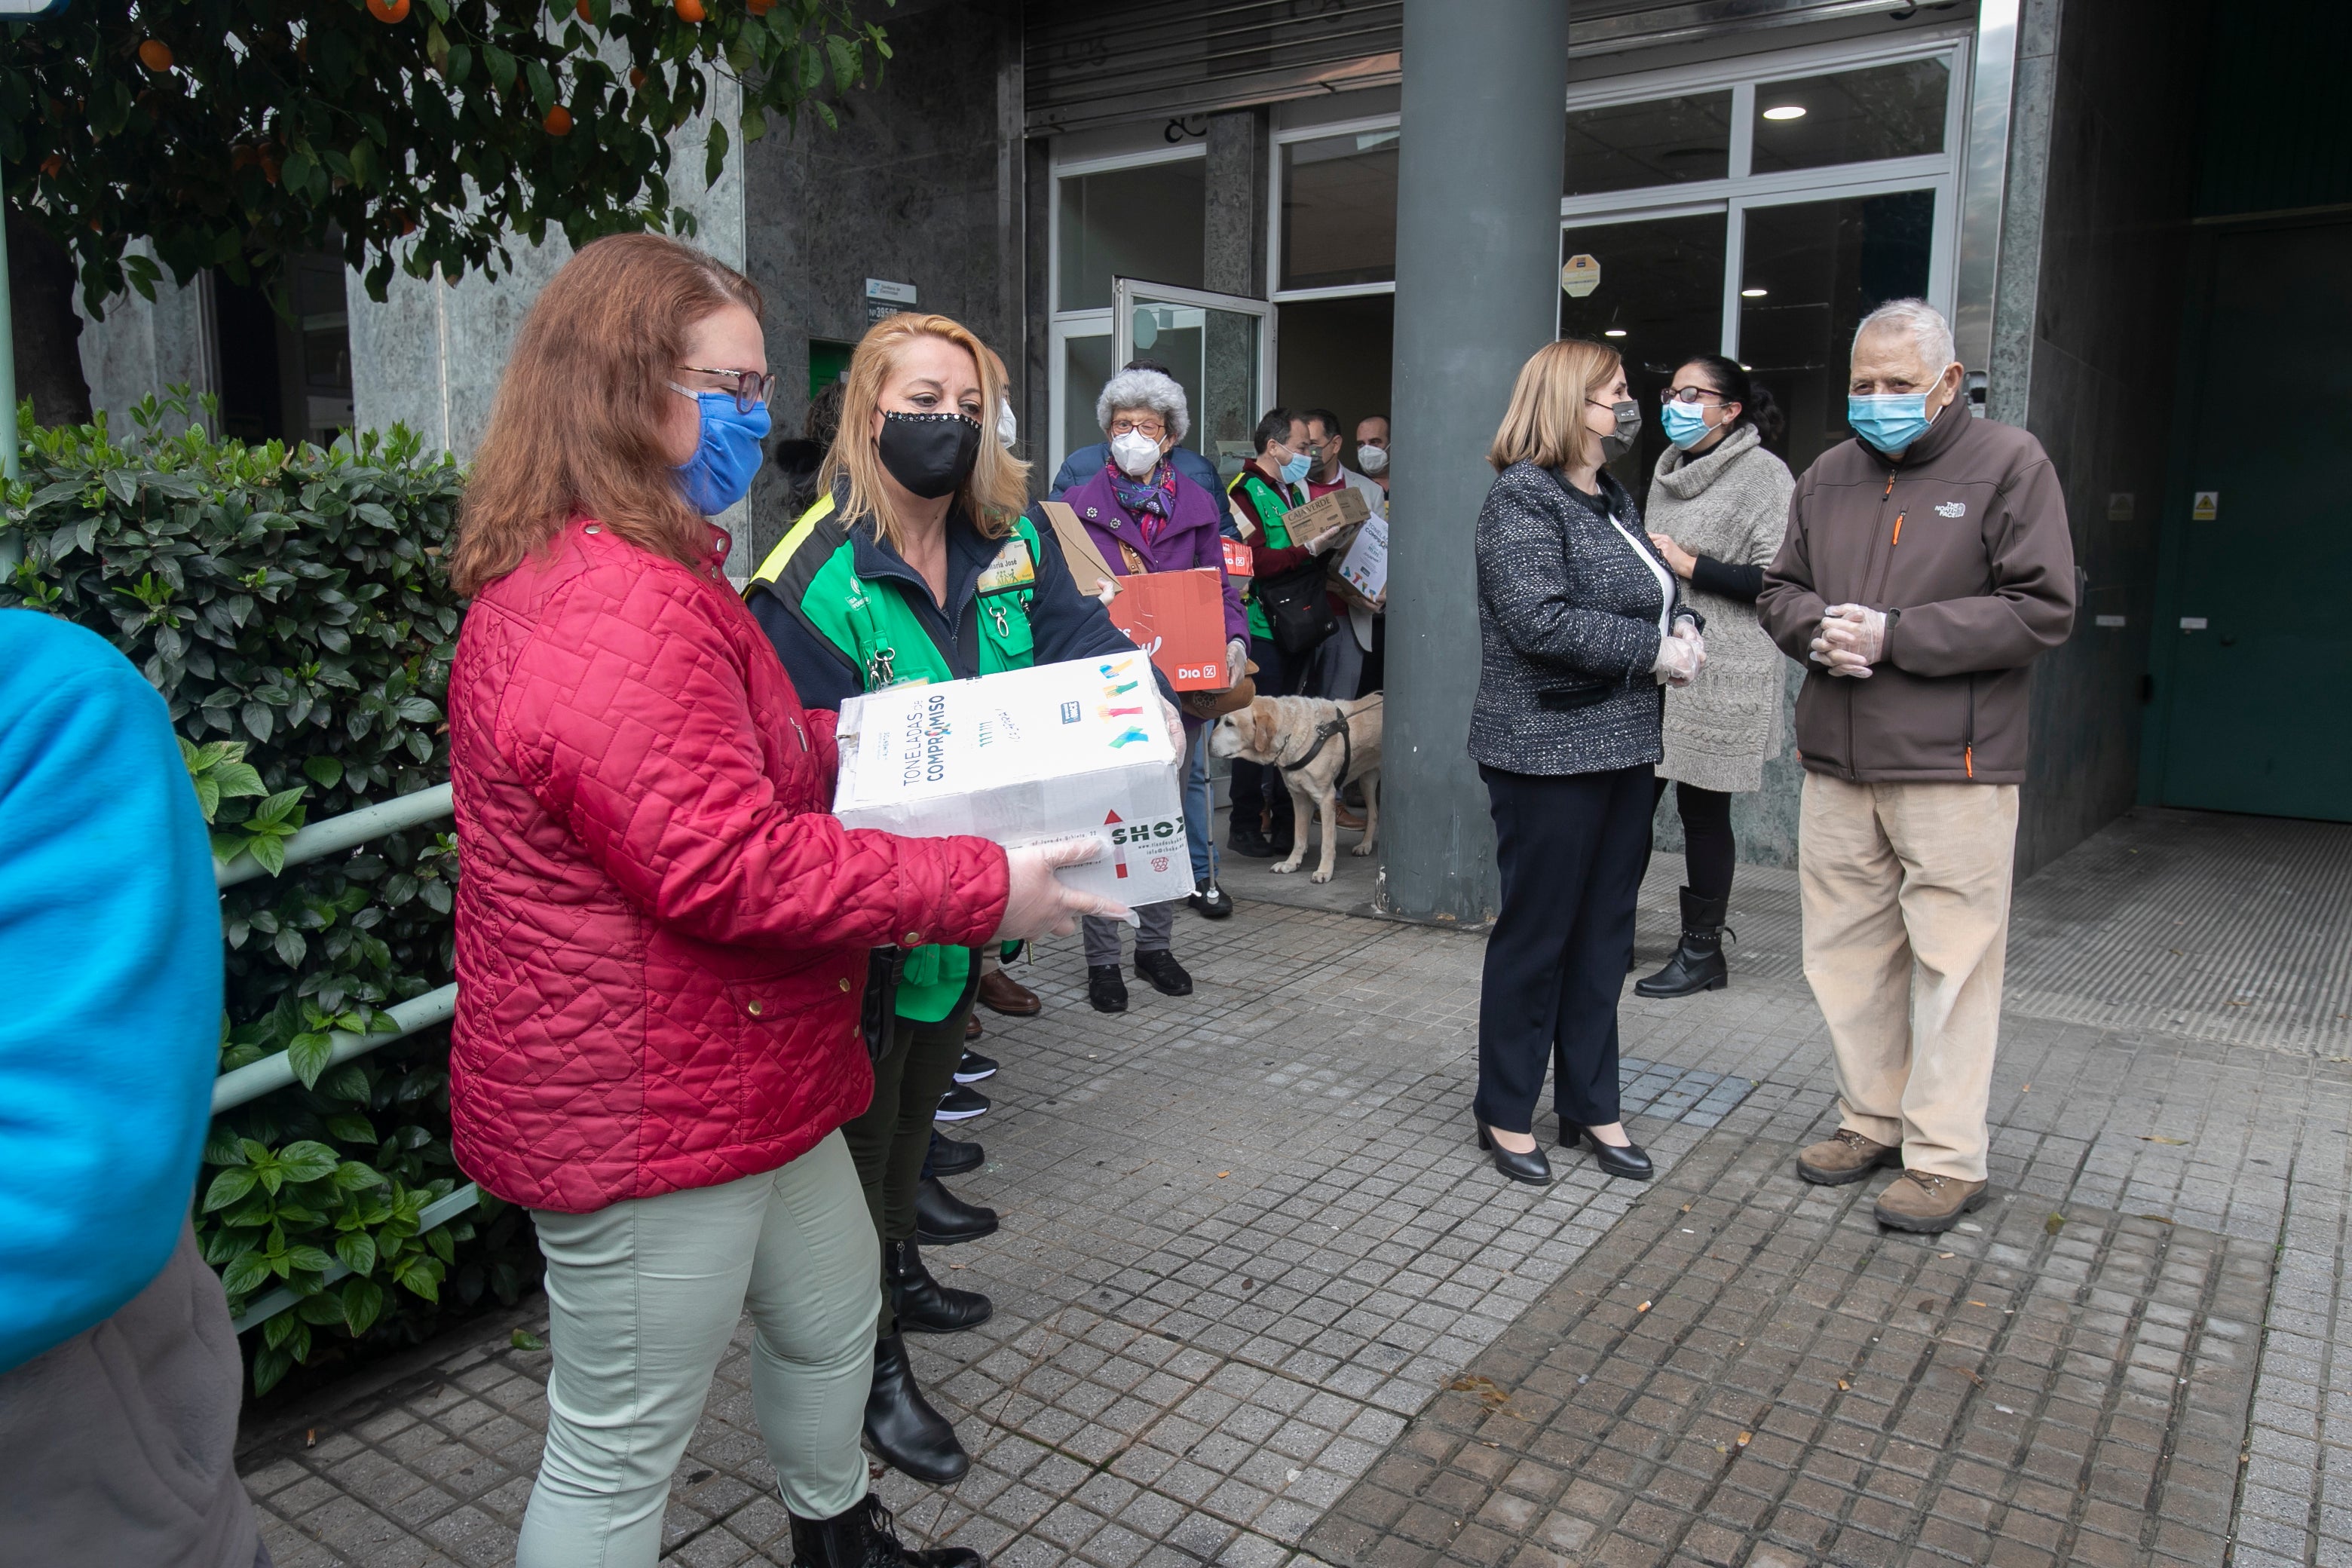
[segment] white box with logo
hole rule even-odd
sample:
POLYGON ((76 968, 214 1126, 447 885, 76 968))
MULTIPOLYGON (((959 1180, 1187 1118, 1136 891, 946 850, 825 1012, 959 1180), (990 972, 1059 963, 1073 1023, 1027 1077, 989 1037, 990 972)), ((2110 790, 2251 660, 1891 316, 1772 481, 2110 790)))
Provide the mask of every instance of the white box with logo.
POLYGON ((1139 650, 956 681, 892 687, 852 699, 842 710, 837 731, 840 763, 834 812, 845 826, 915 837, 980 836, 1009 847, 1092 836, 1104 847, 1099 859, 1058 873, 1066 884, 1134 907, 1187 896, 1193 887, 1181 811, 1181 784, 1148 656, 1139 650))

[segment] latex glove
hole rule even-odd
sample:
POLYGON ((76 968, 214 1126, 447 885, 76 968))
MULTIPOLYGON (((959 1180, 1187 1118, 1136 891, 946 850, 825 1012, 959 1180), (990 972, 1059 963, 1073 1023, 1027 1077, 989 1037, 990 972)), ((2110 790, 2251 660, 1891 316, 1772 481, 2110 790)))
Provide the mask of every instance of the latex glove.
POLYGON ((1182 717, 1180 710, 1159 694, 1155 681, 1153 693, 1159 701, 1167 732, 1180 770, 1185 766, 1187 746, 1182 717))
POLYGON ((1115 576, 1099 579, 1098 588, 1095 595, 1102 605, 1108 606, 1117 595, 1119 590, 1118 581, 1115 576))
POLYGON ((1887 623, 1886 612, 1848 603, 1829 608, 1822 628, 1822 636, 1834 647, 1842 647, 1857 655, 1865 664, 1874 665, 1884 658, 1887 623))
POLYGON ((1246 667, 1247 647, 1245 640, 1237 637, 1229 639, 1226 647, 1228 679, 1222 689, 1229 692, 1243 678, 1246 667))
POLYGON ((1661 683, 1675 686, 1687 686, 1696 675, 1703 663, 1703 652, 1697 641, 1677 635, 1670 635, 1661 639, 1653 672, 1661 683))
POLYGON ((1010 891, 1003 916, 991 942, 1025 940, 1047 934, 1068 935, 1077 929, 1077 918, 1085 914, 1129 920, 1132 911, 1110 900, 1068 888, 1055 874, 1056 868, 1087 863, 1099 858, 1103 849, 1097 839, 1081 838, 1006 851, 1010 891))
POLYGON ((1885 631, 1885 614, 1856 605, 1833 605, 1824 616, 1810 648, 1812 661, 1823 665, 1831 675, 1867 679, 1871 673, 1871 666, 1883 655, 1885 631))
POLYGON ((1698 622, 1694 618, 1685 616, 1676 618, 1674 626, 1674 634, 1696 645, 1700 655, 1700 665, 1703 670, 1706 659, 1706 644, 1698 622))

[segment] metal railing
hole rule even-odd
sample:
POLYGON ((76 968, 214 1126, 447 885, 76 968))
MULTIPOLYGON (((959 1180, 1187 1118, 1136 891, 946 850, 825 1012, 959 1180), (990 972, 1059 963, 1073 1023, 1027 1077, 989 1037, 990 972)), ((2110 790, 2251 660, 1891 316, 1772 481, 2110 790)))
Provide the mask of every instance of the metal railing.
MULTIPOLYGON (((449 816, 453 812, 452 786, 446 784, 361 809, 299 829, 286 839, 284 865, 289 868, 352 848, 381 836, 449 816)), ((451 1018, 458 988, 453 984, 383 1010, 394 1028, 363 1035, 337 1031, 332 1037, 326 1067, 340 1064, 451 1018)), ((281 1051, 217 1076, 211 1099, 214 1116, 299 1081, 288 1054, 281 1051)), ((423 1208, 417 1231, 420 1236, 472 1209, 479 1199, 478 1188, 469 1182, 423 1208)), ((252 1300, 232 1321, 239 1335, 299 1303, 303 1298, 286 1287, 252 1300)), ((228 862, 215 865, 216 885, 224 889, 270 874, 244 851, 228 862)), ((352 1271, 337 1259, 323 1272, 321 1285, 333 1283, 352 1271)))

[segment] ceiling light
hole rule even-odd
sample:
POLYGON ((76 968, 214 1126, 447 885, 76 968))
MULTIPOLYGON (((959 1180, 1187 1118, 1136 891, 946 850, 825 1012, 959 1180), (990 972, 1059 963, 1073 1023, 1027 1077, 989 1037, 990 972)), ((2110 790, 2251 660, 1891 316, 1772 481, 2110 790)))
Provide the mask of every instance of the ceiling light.
POLYGON ((1787 121, 1801 119, 1808 112, 1802 105, 1788 104, 1765 109, 1760 116, 1765 120, 1774 121, 1787 121))
POLYGON ((1603 336, 1610 338, 1622 338, 1627 335, 1626 330, 1618 328, 1604 329, 1603 336))
POLYGON ((1768 290, 1761 287, 1751 287, 1741 289, 1741 297, 1748 299, 1757 299, 1766 297, 1768 290))

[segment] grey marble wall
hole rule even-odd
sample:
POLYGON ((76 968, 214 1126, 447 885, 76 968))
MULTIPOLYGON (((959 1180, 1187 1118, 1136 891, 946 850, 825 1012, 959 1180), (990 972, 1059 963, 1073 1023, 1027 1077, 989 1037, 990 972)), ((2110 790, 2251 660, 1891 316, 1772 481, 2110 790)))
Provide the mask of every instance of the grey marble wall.
MULTIPOLYGON (((769 360, 779 379, 773 407, 779 432, 798 435, 805 416, 811 338, 855 342, 868 326, 864 289, 868 277, 915 285, 919 310, 954 316, 1000 353, 1017 383, 1036 378, 1025 338, 1024 216, 1029 183, 1020 142, 1003 136, 1007 115, 1017 129, 1020 106, 1018 8, 1001 3, 898 6, 884 17, 893 55, 879 82, 856 95, 834 132, 809 119, 793 130, 776 126, 745 158, 745 241, 748 270, 767 297, 769 360)), ((788 527, 782 485, 770 471, 753 489, 749 524, 738 540, 755 561, 788 527)), ((1016 384, 1015 411, 1042 405, 1016 384)), ((1024 434, 1044 434, 1041 417, 1022 419, 1024 434)))
POLYGON ((2021 28, 2019 89, 1990 391, 1993 416, 2025 425, 2043 443, 2064 486, 2084 596, 2074 637, 2035 668, 2032 773, 2021 800, 2018 870, 2028 875, 2126 809, 2136 798, 2161 500, 2171 424, 2186 247, 2194 187, 2200 41, 2205 37, 2203 5, 2173 5, 2158 26, 2137 0, 2025 0, 2021 28), (2099 615, 2124 616, 2124 626, 2098 626, 2099 615))
MULTIPOLYGON (((130 429, 127 410, 150 394, 160 396, 173 385, 184 385, 198 395, 216 391, 216 361, 212 345, 208 288, 202 279, 184 289, 171 282, 168 273, 157 284, 153 301, 130 290, 107 304, 101 318, 92 319, 76 289, 73 306, 85 323, 79 342, 85 381, 89 389, 93 412, 104 415, 117 433, 130 429)), ((152 257, 152 248, 142 240, 130 247, 133 253, 152 257)))

